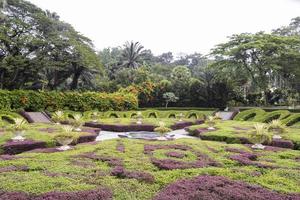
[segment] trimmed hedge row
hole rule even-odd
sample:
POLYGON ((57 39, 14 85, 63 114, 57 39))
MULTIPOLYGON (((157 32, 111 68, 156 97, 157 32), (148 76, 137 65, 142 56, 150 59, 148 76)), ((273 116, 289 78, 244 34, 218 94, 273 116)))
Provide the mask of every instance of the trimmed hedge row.
POLYGON ((138 108, 138 100, 136 95, 129 93, 108 93, 86 92, 82 93, 78 92, 64 92, 48 91, 50 92, 42 91, 38 92, 34 91, 20 90, 8 91, 4 90, 0 90, 0 110, 17 110, 36 111, 40 111, 49 110, 47 111, 66 110, 80 111, 82 112, 90 110, 97 110, 101 111, 114 110, 129 110, 138 108))
POLYGON ((292 114, 289 111, 285 110, 277 110, 279 111, 267 112, 263 115, 257 115, 252 121, 267 123, 271 122, 273 120, 277 119, 282 120, 290 116, 292 114))
MULTIPOLYGON (((211 111, 212 112, 196 110, 188 111, 184 111, 172 110, 168 111, 152 110, 145 110, 143 111, 114 111, 100 112, 99 115, 100 118, 133 118, 137 117, 138 112, 141 112, 143 117, 146 118, 178 118, 181 113, 183 114, 183 118, 196 119, 202 120, 206 118, 206 115, 214 113, 211 111)), ((88 111, 83 113, 84 118, 86 119, 90 119, 93 113, 93 111, 88 111)), ((71 116, 75 113, 71 111, 64 111, 66 116, 71 116)))
POLYGON ((271 112, 266 112, 263 110, 259 108, 255 108, 255 109, 246 110, 241 112, 235 116, 234 120, 241 121, 251 121, 267 123, 271 122, 273 120, 278 119, 282 121, 282 123, 288 126, 291 126, 299 122, 300 122, 300 113, 291 113, 287 110, 279 110, 271 112))
POLYGON ((251 109, 249 110, 243 111, 237 114, 234 118, 234 120, 241 121, 251 121, 257 116, 261 116, 265 114, 265 111, 263 109, 257 108, 253 108, 255 109, 251 109))
POLYGON ((282 120, 283 123, 288 126, 291 126, 297 123, 298 122, 300 122, 300 113, 296 113, 298 114, 292 114, 288 117, 282 120))

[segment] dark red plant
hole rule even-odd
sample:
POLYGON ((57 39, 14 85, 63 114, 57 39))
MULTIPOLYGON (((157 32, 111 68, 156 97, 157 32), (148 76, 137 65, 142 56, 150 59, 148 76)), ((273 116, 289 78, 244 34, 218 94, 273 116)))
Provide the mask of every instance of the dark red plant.
POLYGON ((290 195, 286 194, 282 194, 263 188, 259 186, 252 185, 239 181, 235 181, 219 176, 199 176, 192 179, 185 179, 177 181, 169 185, 160 191, 153 200, 300 200, 300 194, 290 195))

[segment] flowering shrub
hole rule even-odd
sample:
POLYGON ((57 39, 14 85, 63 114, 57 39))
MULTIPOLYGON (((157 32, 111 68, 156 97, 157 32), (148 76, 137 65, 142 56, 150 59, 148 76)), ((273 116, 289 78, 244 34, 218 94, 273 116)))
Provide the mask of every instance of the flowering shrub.
POLYGON ((258 186, 252 185, 239 181, 235 181, 219 176, 199 176, 192 179, 186 179, 177 181, 171 184, 159 192, 154 199, 155 200, 194 200, 202 199, 205 200, 236 200, 234 199, 243 200, 295 200, 300 199, 300 195, 291 195, 281 194, 258 186))

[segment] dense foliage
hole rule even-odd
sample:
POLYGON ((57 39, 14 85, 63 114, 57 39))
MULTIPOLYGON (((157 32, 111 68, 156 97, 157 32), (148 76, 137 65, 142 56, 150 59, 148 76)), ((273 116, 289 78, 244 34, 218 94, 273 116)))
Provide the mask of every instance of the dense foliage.
POLYGON ((226 43, 217 45, 207 57, 199 53, 174 55, 170 51, 157 56, 138 42, 127 42, 121 47, 106 48, 98 52, 95 51, 91 40, 77 32, 71 25, 61 21, 57 14, 42 10, 27 1, 21 0, 7 0, 0 4, 1 11, 0 16, 0 89, 20 89, 71 90, 83 90, 107 92, 126 91, 137 91, 141 107, 165 106, 168 94, 174 94, 169 106, 191 106, 216 107, 246 105, 285 105, 294 106, 299 100, 300 64, 300 47, 300 17, 294 18, 289 25, 277 29, 270 33, 259 32, 254 34, 246 33, 232 35, 226 43))
POLYGON ((52 91, 48 92, 44 91, 39 92, 35 91, 25 90, 16 90, 12 91, 0 90, 0 109, 5 110, 15 110, 38 111, 42 111, 46 110, 51 111, 64 110, 64 109, 76 111, 84 111, 97 110, 101 111, 114 110, 126 110, 135 109, 138 107, 138 103, 136 95, 129 93, 110 93, 86 92, 82 93, 78 92, 60 92, 52 91))

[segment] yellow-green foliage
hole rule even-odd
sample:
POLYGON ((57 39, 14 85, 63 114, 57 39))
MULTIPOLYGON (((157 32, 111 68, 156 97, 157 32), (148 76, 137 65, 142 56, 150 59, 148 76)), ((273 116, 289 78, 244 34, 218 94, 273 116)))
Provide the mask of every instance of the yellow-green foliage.
POLYGON ((17 160, 5 160, 0 162, 0 167, 17 166, 27 166, 29 170, 26 172, 11 171, 13 172, 0 173, 0 189, 7 191, 22 191, 33 194, 38 194, 53 191, 73 191, 93 189, 102 186, 110 188, 113 192, 113 198, 117 200, 126 199, 146 200, 151 199, 162 189, 172 182, 201 175, 209 175, 222 176, 252 184, 258 185, 269 189, 283 193, 300 193, 300 187, 299 183, 300 177, 299 169, 300 163, 294 159, 300 156, 300 151, 289 150, 276 152, 268 151, 258 151, 258 162, 276 166, 274 169, 270 168, 263 169, 255 166, 244 166, 228 158, 236 153, 226 151, 227 148, 234 148, 249 152, 253 150, 243 145, 236 144, 230 145, 217 142, 204 141, 192 139, 185 139, 163 142, 158 142, 138 140, 123 139, 121 140, 111 140, 100 142, 94 145, 77 145, 72 150, 54 153, 22 153, 17 160), (165 153, 169 151, 177 151, 184 154, 183 162, 194 162, 197 158, 195 151, 204 154, 222 165, 215 167, 207 167, 187 169, 169 170, 160 170, 151 163, 152 156, 158 159, 168 159, 165 153), (111 167, 105 162, 88 159, 79 159, 75 157, 84 153, 95 153, 96 155, 121 159, 124 164, 124 168, 129 171, 136 171, 147 172, 155 177, 155 181, 151 183, 142 182, 135 179, 124 179, 115 177, 110 175, 111 167), (151 156, 144 153, 144 145, 175 145, 186 145, 192 148, 192 150, 183 151, 174 149, 166 150, 155 150, 151 156), (116 150, 116 146, 121 142, 124 146, 126 152, 120 152, 116 150), (78 165, 79 161, 86 165, 78 165), (51 176, 48 174, 55 174, 58 176, 51 176), (259 174, 257 177, 253 174, 259 174))
POLYGON ((237 114, 234 118, 234 120, 241 121, 251 121, 256 117, 261 116, 265 114, 265 111, 259 108, 253 108, 255 109, 251 109, 243 111, 237 114))

